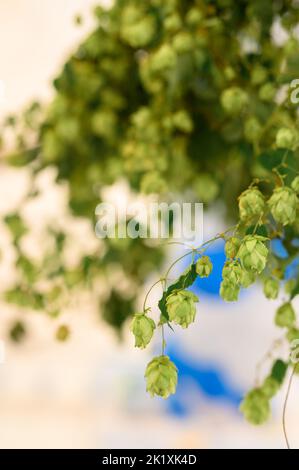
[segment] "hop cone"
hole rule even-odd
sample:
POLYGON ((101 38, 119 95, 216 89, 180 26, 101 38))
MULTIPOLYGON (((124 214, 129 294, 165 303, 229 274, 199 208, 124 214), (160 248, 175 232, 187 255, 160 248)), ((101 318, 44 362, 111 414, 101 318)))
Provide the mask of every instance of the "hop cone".
POLYGON ((131 325, 131 330, 135 338, 135 347, 140 347, 138 348, 144 349, 148 345, 152 338, 155 327, 155 322, 149 317, 144 313, 138 313, 134 315, 131 325))
POLYGON ((188 327, 190 323, 194 322, 196 313, 196 309, 195 302, 198 302, 198 298, 192 292, 184 290, 180 290, 182 291, 177 291, 169 295, 166 302, 167 311, 169 316, 170 321, 173 321, 184 328, 188 327))
POLYGON ((240 284, 241 279, 242 275, 242 269, 238 261, 230 261, 225 263, 222 273, 223 279, 224 280, 234 285, 236 285, 240 284))
POLYGON ((280 128, 277 133, 276 138, 276 144, 278 148, 285 148, 290 150, 294 150, 296 148, 298 140, 298 135, 296 131, 292 129, 286 128, 280 128))
POLYGON ((255 282, 256 278, 256 277, 255 273, 248 271, 242 270, 242 273, 240 281, 242 287, 247 288, 255 282))
POLYGON ((271 197, 268 202, 271 212, 276 222, 280 223, 284 225, 291 224, 295 221, 296 217, 296 213, 298 201, 295 191, 291 188, 287 187, 281 187, 275 189, 271 197))
POLYGON ((243 413, 246 420, 253 424, 258 425, 266 422, 270 415, 270 409, 268 397, 266 395, 262 390, 258 389, 254 389, 247 394, 241 404, 240 407, 241 412, 243 413))
POLYGON ((239 249, 238 254, 242 266, 246 271, 250 271, 257 274, 261 273, 264 269, 266 265, 268 253, 268 250, 264 243, 266 238, 261 236, 255 235, 247 235, 243 240, 239 249))
POLYGON ((235 237, 231 237, 226 241, 225 248, 225 253, 226 257, 231 259, 235 257, 237 254, 238 250, 240 246, 240 241, 239 239, 235 237))
POLYGON ((174 363, 170 360, 168 356, 162 355, 161 356, 155 357, 148 365, 145 372, 146 384, 146 389, 152 396, 157 395, 167 399, 170 395, 175 393, 176 389, 178 376, 176 367, 174 363))
POLYGON ((275 321, 276 325, 280 327, 285 327, 289 328, 293 327, 296 317, 295 312, 290 302, 288 302, 279 307, 276 312, 275 321))
POLYGON ((238 284, 234 284, 226 280, 221 281, 220 290, 220 295, 226 302, 230 302, 237 301, 238 299, 239 294, 240 290, 240 285, 238 284))
POLYGON ((267 299, 275 299, 278 297, 279 289, 279 282, 277 279, 271 278, 267 278, 264 282, 263 291, 267 299))
POLYGON ((199 276, 199 277, 204 278, 208 277, 211 274, 213 266, 209 257, 208 256, 204 256, 200 258, 199 258, 197 262, 196 263, 196 271, 199 276))
POLYGON ((265 206, 265 202, 263 194, 256 188, 248 189, 241 194, 239 198, 239 207, 240 217, 242 221, 251 221, 259 217, 263 213, 265 206))
POLYGON ((232 87, 223 91, 221 98, 221 103, 224 109, 228 114, 233 115, 239 114, 244 108, 248 102, 248 98, 247 93, 238 87, 232 87))

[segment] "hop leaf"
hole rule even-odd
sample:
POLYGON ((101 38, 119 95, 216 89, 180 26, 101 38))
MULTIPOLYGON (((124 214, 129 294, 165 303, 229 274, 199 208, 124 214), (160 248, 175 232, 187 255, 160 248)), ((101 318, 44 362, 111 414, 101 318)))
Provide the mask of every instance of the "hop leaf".
POLYGON ((262 424, 267 421, 270 415, 270 409, 269 400, 263 390, 259 389, 254 389, 247 394, 241 404, 240 409, 244 416, 246 420, 253 424, 258 425, 262 424))
POLYGON ((167 297, 166 305, 169 318, 170 321, 173 321, 184 328, 188 327, 190 323, 194 322, 196 314, 196 309, 195 302, 198 302, 198 298, 192 292, 185 290, 182 290, 174 292, 167 297))
POLYGON ((280 128, 277 133, 276 138, 276 144, 278 148, 283 148, 291 150, 294 150, 298 145, 298 140, 297 133, 295 130, 287 128, 280 128))
POLYGON ((235 237, 231 237, 226 241, 225 248, 225 253, 227 258, 231 258, 232 259, 236 257, 237 253, 241 243, 239 239, 235 237))
POLYGON ((248 101, 248 97, 247 93, 238 87, 231 87, 231 88, 224 90, 221 96, 221 103, 224 109, 228 114, 235 115, 240 113, 245 107, 248 101))
POLYGON ((279 282, 277 279, 271 278, 267 278, 264 282, 263 291, 267 299, 275 299, 278 297, 279 289, 279 282))
POLYGON ((239 294, 240 290, 240 285, 238 284, 234 284, 228 281, 224 280, 223 280, 220 286, 220 295, 223 299, 224 301, 229 302, 237 301, 238 299, 239 294))
POLYGON ((276 325, 280 327, 285 327, 289 328, 293 327, 296 317, 295 312, 290 302, 288 302, 279 307, 276 312, 275 321, 276 325))
POLYGON ((211 261, 209 257, 208 256, 204 256, 200 258, 199 258, 197 262, 196 263, 196 271, 199 276, 199 277, 204 278, 208 277, 211 274, 213 266, 211 261))
POLYGON ((257 235, 247 235, 243 240, 240 247, 237 255, 240 259, 241 265, 246 271, 250 271, 257 274, 261 273, 264 269, 266 265, 268 253, 268 250, 264 243, 267 238, 257 235))
POLYGON ((263 194, 256 188, 250 188, 245 191, 240 195, 239 200, 239 207, 240 217, 242 221, 250 222, 257 218, 261 216, 265 208, 265 200, 263 194))
POLYGON ((154 321, 143 312, 142 313, 138 313, 134 315, 131 325, 131 330, 135 338, 135 347, 140 347, 138 348, 144 349, 148 345, 151 340, 156 326, 154 321))
POLYGON ((157 395, 167 399, 170 395, 175 393, 176 389, 178 376, 177 369, 174 363, 170 360, 168 356, 163 355, 154 358, 148 365, 145 372, 146 384, 146 389, 152 396, 157 395))
POLYGON ((296 218, 296 214, 298 199, 295 192, 292 188, 286 187, 281 187, 275 189, 271 197, 268 202, 268 204, 275 221, 284 225, 292 224, 296 218))

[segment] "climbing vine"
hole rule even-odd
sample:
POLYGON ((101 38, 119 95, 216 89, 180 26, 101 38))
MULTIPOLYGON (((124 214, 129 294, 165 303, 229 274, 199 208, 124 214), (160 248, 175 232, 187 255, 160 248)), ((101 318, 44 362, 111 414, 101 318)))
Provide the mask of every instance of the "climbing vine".
MULTIPOLYGON (((241 289, 259 281, 263 283, 265 296, 270 300, 282 296, 282 302, 273 319, 290 344, 299 337, 294 301, 299 292, 298 266, 299 244, 298 195, 299 191, 298 84, 299 71, 298 20, 298 2, 290 0, 188 0, 116 0, 108 10, 100 6, 95 9, 96 27, 68 59, 54 83, 54 97, 49 106, 32 105, 20 116, 10 116, 2 125, 2 164, 28 168, 32 184, 19 209, 5 215, 4 222, 10 232, 18 281, 3 293, 5 300, 27 309, 45 312, 50 319, 55 319, 79 290, 87 287, 105 321, 120 331, 136 307, 136 298, 149 275, 161 267, 164 250, 141 239, 105 240, 103 248, 86 250, 70 268, 65 262, 65 254, 71 238, 65 226, 45 227, 45 236, 51 240, 51 248, 37 263, 24 248, 23 239, 30 230, 23 217, 23 210, 27 203, 39 197, 38 178, 50 168, 54 171, 57 188, 66 184, 68 191, 68 208, 74 218, 89 220, 91 231, 95 223, 95 207, 104 199, 103 188, 125 178, 133 194, 155 194, 163 200, 171 201, 178 196, 211 205, 221 202, 230 229, 202 245, 191 249, 192 264, 174 283, 170 284, 169 271, 156 283, 162 286, 163 294, 159 302, 160 320, 155 324, 145 298, 143 310, 134 316, 131 326, 137 348, 147 347, 157 329, 161 330, 162 342, 161 355, 152 360, 145 371, 147 388, 151 394, 166 397, 175 392, 178 377, 176 367, 165 354, 165 330, 173 325, 186 328, 195 320, 197 297, 189 290, 197 277, 209 277, 213 266, 205 251, 216 238, 225 240, 226 260, 219 294, 228 302, 237 301, 241 289), (116 265, 129 286, 124 292, 109 274, 116 265), (106 295, 102 299, 96 290, 99 280, 106 285, 106 295), (283 257, 274 249, 278 239, 286 252, 283 257)), ((268 373, 246 396, 240 406, 246 418, 255 425, 266 421, 270 413, 269 402, 284 382, 288 369, 294 370, 293 362, 277 356, 268 373)), ((21 341, 26 334, 25 319, 19 319, 10 329, 12 340, 21 341)), ((65 324, 55 333, 58 340, 66 340, 69 332, 65 324)))

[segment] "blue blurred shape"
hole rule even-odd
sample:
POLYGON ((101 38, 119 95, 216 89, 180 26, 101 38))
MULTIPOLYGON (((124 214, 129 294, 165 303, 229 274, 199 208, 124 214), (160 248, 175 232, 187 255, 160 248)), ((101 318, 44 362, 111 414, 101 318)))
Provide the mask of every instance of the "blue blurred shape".
POLYGON ((229 382, 220 368, 215 364, 208 364, 184 354, 182 350, 178 349, 177 344, 170 343, 167 349, 167 353, 173 362, 177 365, 179 372, 179 381, 176 395, 172 396, 168 401, 168 408, 170 412, 178 416, 184 416, 190 414, 194 408, 194 403, 190 403, 187 392, 191 382, 197 387, 201 394, 211 399, 225 402, 237 408, 242 398, 242 391, 238 389, 229 382))

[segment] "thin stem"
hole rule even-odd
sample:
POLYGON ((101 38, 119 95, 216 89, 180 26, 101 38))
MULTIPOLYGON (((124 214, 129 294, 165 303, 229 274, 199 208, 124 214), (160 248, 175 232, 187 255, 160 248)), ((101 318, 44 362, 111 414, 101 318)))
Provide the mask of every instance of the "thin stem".
POLYGON ((232 227, 231 227, 225 231, 217 235, 211 239, 203 243, 197 247, 189 251, 177 259, 171 264, 166 273, 164 277, 167 279, 170 271, 176 264, 187 256, 196 252, 202 248, 210 244, 219 239, 223 238, 225 234, 231 231, 236 227, 234 226, 232 227))
POLYGON ((290 449, 290 445, 289 440, 287 435, 286 422, 286 411, 289 397, 293 379, 298 365, 298 362, 293 368, 289 381, 286 395, 283 408, 283 414, 282 418, 283 430, 286 443, 288 449, 290 449))
POLYGON ((283 345, 284 340, 284 336, 280 338, 276 339, 272 344, 270 349, 266 352, 259 362, 257 363, 255 371, 255 381, 256 387, 259 387, 261 382, 261 370, 267 361, 273 359, 273 355, 277 350, 279 348, 283 345))
POLYGON ((143 307, 143 312, 147 311, 146 310, 146 305, 148 297, 151 292, 155 286, 161 282, 161 283, 163 287, 163 280, 165 279, 160 279, 154 283, 150 288, 147 293, 144 300, 143 307))
POLYGON ((164 325, 161 325, 162 342, 162 356, 164 356, 165 350, 165 338, 164 325))

